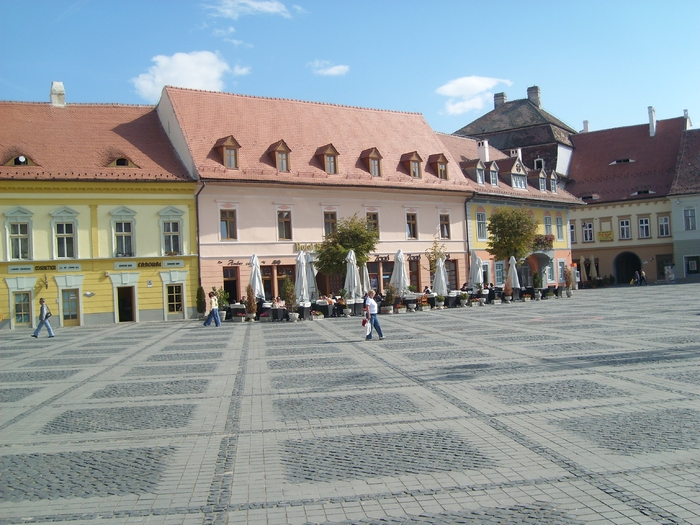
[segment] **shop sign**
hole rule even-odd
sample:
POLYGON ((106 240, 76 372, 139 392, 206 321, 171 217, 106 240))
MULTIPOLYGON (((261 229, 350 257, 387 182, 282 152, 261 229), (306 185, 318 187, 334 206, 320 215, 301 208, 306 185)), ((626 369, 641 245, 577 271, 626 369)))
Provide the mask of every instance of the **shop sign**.
POLYGON ((17 266, 8 266, 8 273, 12 274, 13 273, 32 273, 34 270, 33 266, 29 265, 30 266, 24 265, 19 265, 17 266))
POLYGON ((137 263, 132 261, 128 262, 115 262, 114 265, 114 269, 116 270, 131 269, 136 269, 137 265, 137 263))
POLYGON ((611 230, 607 231, 599 231, 598 234, 598 241, 613 241, 613 232, 614 231, 611 230))
POLYGON ((165 268, 173 268, 180 267, 178 268, 184 267, 184 261, 182 260, 164 260, 162 266, 165 268))
POLYGON ((294 243, 294 251, 299 252, 297 251, 315 252, 320 245, 320 243, 314 243, 316 242, 312 243, 294 243))
POLYGON ((81 264, 77 263, 72 263, 74 264, 59 264, 58 267, 58 271, 64 272, 69 271, 81 271, 81 264))
POLYGON ((137 267, 140 268, 159 268, 163 266, 162 262, 160 261, 142 261, 137 263, 137 267))
POLYGON ((34 271, 56 271, 58 266, 54 265, 37 265, 35 266, 34 267, 34 271))

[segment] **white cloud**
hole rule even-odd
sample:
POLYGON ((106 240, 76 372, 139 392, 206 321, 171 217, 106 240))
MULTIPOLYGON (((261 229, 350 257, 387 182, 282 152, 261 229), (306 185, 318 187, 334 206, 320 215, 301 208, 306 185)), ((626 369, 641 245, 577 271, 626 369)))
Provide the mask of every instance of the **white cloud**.
POLYGON ((345 65, 332 65, 331 62, 318 60, 308 63, 307 66, 312 68, 314 74, 325 76, 341 76, 347 74, 350 68, 349 66, 345 65))
POLYGON ((459 115, 471 111, 480 109, 493 98, 493 93, 488 91, 500 84, 513 85, 510 80, 476 76, 468 76, 452 80, 435 91, 440 94, 451 98, 445 104, 445 109, 448 115, 459 115))
POLYGON ((214 91, 221 91, 224 86, 222 76, 231 70, 230 66, 216 54, 208 51, 196 51, 189 53, 177 53, 171 56, 158 55, 151 59, 156 64, 149 68, 148 72, 131 79, 139 95, 146 100, 153 103, 158 101, 163 87, 166 85, 214 91))
POLYGON ((219 0, 217 4, 206 6, 215 11, 215 16, 219 16, 236 20, 241 16, 247 15, 264 14, 280 15, 286 18, 291 18, 291 15, 284 4, 276 0, 219 0))
POLYGON ((233 69, 233 74, 236 76, 244 76, 250 74, 252 69, 250 66, 243 67, 238 65, 235 65, 233 69))

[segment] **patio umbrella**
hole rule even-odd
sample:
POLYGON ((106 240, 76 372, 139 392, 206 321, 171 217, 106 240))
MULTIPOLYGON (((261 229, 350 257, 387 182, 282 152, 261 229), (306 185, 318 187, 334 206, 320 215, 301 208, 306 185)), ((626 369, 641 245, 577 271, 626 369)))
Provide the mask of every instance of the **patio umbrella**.
POLYGON ((448 294, 447 279, 444 263, 444 258, 440 257, 436 263, 436 268, 434 277, 432 289, 433 293, 440 295, 446 296, 448 294))
POLYGON ((516 266, 516 260, 514 256, 511 256, 509 262, 508 277, 510 278, 512 289, 520 289, 520 284, 516 266))
POLYGON ((309 300, 309 292, 307 284, 306 257, 304 250, 300 250, 297 255, 296 260, 296 269, 295 292, 297 303, 305 302, 309 300))
POLYGON ((257 298, 265 299, 265 294, 262 279, 259 260, 256 254, 252 254, 249 265, 251 266, 251 275, 249 283, 253 288, 254 296, 257 298))
POLYGON ((346 275, 344 287, 348 294, 347 298, 352 300, 360 298, 363 296, 361 286, 358 268, 355 255, 353 250, 350 249, 346 257, 346 275))
POLYGON ((368 293, 371 288, 370 278, 368 273, 367 264, 361 266, 359 273, 360 273, 361 287, 362 292, 363 296, 368 293))
POLYGON ((598 278, 598 276, 597 271, 595 265, 595 260, 594 256, 591 256, 590 261, 590 276, 591 280, 594 280, 598 278))
POLYGON ((393 271, 389 281, 395 288, 398 296, 403 297, 405 296, 408 289, 408 277, 405 265, 405 256, 400 248, 395 254, 393 271))
POLYGON ((306 253, 306 283, 308 291, 309 300, 314 300, 318 298, 318 291, 316 281, 316 270, 314 265, 315 261, 314 256, 310 253, 306 253))
POLYGON ((483 261, 477 256, 475 252, 472 252, 472 259, 470 269, 470 288, 477 288, 483 285, 483 261))
POLYGON ((581 282, 584 282, 588 280, 587 278, 585 266, 585 259, 583 255, 580 257, 579 266, 580 278, 581 282))

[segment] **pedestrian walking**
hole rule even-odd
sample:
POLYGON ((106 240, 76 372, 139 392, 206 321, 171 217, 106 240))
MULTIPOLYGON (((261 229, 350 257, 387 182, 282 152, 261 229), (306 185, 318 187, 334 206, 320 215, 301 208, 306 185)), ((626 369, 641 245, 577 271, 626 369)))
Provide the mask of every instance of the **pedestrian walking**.
POLYGON ((634 285, 636 286, 640 286, 640 275, 638 271, 635 271, 634 276, 634 285))
POLYGON ((365 298, 364 307, 366 319, 368 319, 370 326, 368 333, 366 336, 366 340, 372 340, 372 329, 376 330, 380 340, 384 339, 383 333, 378 318, 378 303, 374 300, 375 294, 374 290, 369 290, 367 297, 365 298))
POLYGON ((36 329, 32 335, 32 337, 37 338, 43 326, 46 326, 49 336, 48 334, 49 339, 54 337, 54 333, 50 324, 49 320, 52 315, 48 307, 45 302, 44 298, 40 298, 40 311, 39 318, 40 322, 36 329))
POLYGON ((641 270, 640 275, 640 281, 639 285, 641 286, 643 282, 644 287, 645 286, 648 286, 644 270, 641 270))
POLYGON ((208 294, 210 301, 210 310, 207 318, 203 324, 207 327, 211 325, 213 319, 216 327, 220 327, 221 323, 218 310, 218 301, 215 293, 213 291, 208 294))

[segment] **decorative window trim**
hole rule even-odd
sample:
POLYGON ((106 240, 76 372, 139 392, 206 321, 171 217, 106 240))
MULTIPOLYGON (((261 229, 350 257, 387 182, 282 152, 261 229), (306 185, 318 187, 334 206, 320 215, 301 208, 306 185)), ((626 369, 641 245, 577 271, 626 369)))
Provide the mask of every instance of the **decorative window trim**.
POLYGON ((33 260, 33 222, 32 217, 34 213, 22 207, 18 206, 8 210, 4 213, 6 217, 5 223, 6 241, 6 261, 16 261, 33 260), (12 254, 10 232, 10 223, 23 223, 28 225, 28 259, 12 259, 12 254))
POLYGON ((135 221, 136 211, 133 210, 125 206, 118 207, 110 212, 112 216, 111 223, 112 234, 111 239, 112 240, 111 251, 112 257, 117 257, 116 228, 116 222, 130 222, 132 225, 131 238, 133 254, 129 254, 121 255, 124 256, 136 256, 137 251, 136 240, 136 219, 135 221))
POLYGON ((382 176, 382 169, 381 162, 383 158, 379 152, 377 148, 370 148, 363 151, 360 155, 361 160, 363 161, 369 173, 373 176, 382 176), (373 173, 373 165, 376 161, 377 169, 378 167, 377 174, 373 173))
POLYGON ((544 219, 544 225, 545 235, 551 235, 552 233, 552 218, 550 212, 545 212, 544 219))
POLYGON ((334 231, 337 229, 338 213, 338 206, 333 205, 329 205, 325 206, 322 205, 322 237, 325 238, 328 234, 333 232, 326 232, 326 213, 331 213, 335 214, 334 231))
POLYGON ((226 169, 239 169, 239 153, 241 146, 232 135, 231 135, 218 139, 213 148, 217 151, 222 163, 226 169), (231 150, 233 153, 233 165, 229 165, 230 158, 228 154, 231 150))
POLYGON ((543 170, 545 166, 545 160, 540 157, 534 159, 533 165, 535 170, 543 170))
POLYGON ((339 153, 332 143, 330 143, 317 149, 315 155, 318 159, 325 172, 329 174, 339 174, 339 153))
POLYGON ((404 166, 408 174, 411 178, 418 179, 422 177, 422 160, 416 150, 412 152, 403 154, 400 159, 400 161, 404 166), (417 167, 417 171, 414 171, 413 167, 417 167))
POLYGON ((451 218, 451 214, 449 209, 442 209, 438 211, 438 234, 440 240, 451 240, 452 228, 451 218), (442 218, 447 216, 447 236, 443 236, 443 225, 442 218))
POLYGON ((671 226, 671 220, 669 215, 658 215, 657 218, 657 229, 658 237, 672 237, 671 226), (668 231, 663 233, 662 232, 662 219, 665 219, 663 231, 664 230, 668 231))
POLYGON ((271 145, 268 149, 267 152, 271 159, 273 164, 278 171, 285 173, 291 172, 291 160, 290 155, 292 150, 288 147, 284 140, 281 140, 271 145), (286 155, 286 169, 279 169, 285 167, 280 165, 279 158, 279 154, 286 155))
POLYGON ((80 213, 66 206, 63 206, 49 213, 53 218, 50 224, 52 236, 52 259, 75 259, 79 258, 78 225, 77 217, 80 213), (72 223, 74 228, 73 239, 74 237, 74 253, 72 257, 58 257, 58 241, 57 224, 59 223, 72 223))
POLYGON ((476 211, 475 217, 476 223, 476 235, 478 241, 488 241, 488 218, 485 210, 483 207, 479 207, 476 211), (484 224, 483 230, 485 235, 481 236, 480 233, 479 223, 484 224), (480 215, 483 215, 483 221, 480 221, 480 215))
POLYGON ((409 208, 405 206, 405 219, 404 223, 406 228, 405 232, 406 234, 406 240, 419 240, 420 233, 419 230, 419 209, 414 207, 409 208), (415 236, 409 236, 409 216, 415 216, 415 236))
POLYGON ((275 223, 277 235, 277 241, 282 242, 290 242, 294 240, 294 219, 293 206, 285 204, 276 204, 275 209, 275 223), (290 239, 280 238, 279 231, 279 212, 290 212, 290 239))
POLYGON ((187 307, 187 290, 188 270, 174 270, 159 272, 162 283, 163 301, 163 320, 173 319, 175 317, 181 317, 185 320, 188 316, 187 307), (181 293, 182 297, 182 309, 181 316, 177 316, 179 312, 170 313, 168 310, 168 285, 174 286, 178 285, 182 287, 181 293))
POLYGON ((377 230, 376 230, 379 237, 380 239, 381 237, 381 228, 380 207, 378 206, 366 206, 364 207, 365 211, 365 218, 366 218, 368 214, 372 213, 377 215, 377 230))
POLYGON ((220 205, 218 209, 219 211, 218 215, 219 219, 219 231, 218 233, 220 242, 239 242, 238 233, 238 207, 237 203, 225 203, 222 205, 220 205), (223 238, 221 230, 221 211, 235 211, 235 219, 236 229, 234 237, 229 237, 223 238))
POLYGON ((159 227, 161 238, 161 256, 172 255, 182 255, 185 253, 183 229, 183 220, 184 212, 173 206, 169 206, 158 212, 160 217, 159 222, 159 227), (165 241, 165 237, 164 224, 167 222, 175 222, 179 224, 178 236, 180 245, 178 252, 166 252, 165 241))

